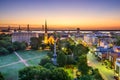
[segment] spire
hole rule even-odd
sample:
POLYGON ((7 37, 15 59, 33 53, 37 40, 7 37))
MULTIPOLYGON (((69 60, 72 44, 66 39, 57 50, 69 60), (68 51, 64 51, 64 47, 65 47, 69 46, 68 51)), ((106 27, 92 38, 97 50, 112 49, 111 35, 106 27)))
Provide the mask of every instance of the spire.
POLYGON ((18 30, 20 33, 21 31, 20 24, 18 30))
POLYGON ((44 32, 44 25, 42 25, 42 29, 44 32))
POLYGON ((27 31, 29 32, 30 31, 29 24, 27 26, 27 31))
POLYGON ((20 24, 18 29, 19 31, 20 29, 20 24))
POLYGON ((8 26, 8 31, 10 31, 10 26, 8 26))
POLYGON ((47 21, 45 19, 45 33, 47 33, 47 21))

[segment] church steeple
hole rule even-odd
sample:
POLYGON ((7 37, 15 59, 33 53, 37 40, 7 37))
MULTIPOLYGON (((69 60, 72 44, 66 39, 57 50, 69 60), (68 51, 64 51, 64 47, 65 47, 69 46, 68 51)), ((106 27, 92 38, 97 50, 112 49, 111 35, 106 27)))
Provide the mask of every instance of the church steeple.
POLYGON ((45 19, 45 33, 47 33, 47 21, 45 19))
POLYGON ((44 43, 47 44, 48 44, 48 39, 47 28, 47 21, 45 19, 45 28, 44 39, 44 43))
POLYGON ((20 33, 21 31, 20 24, 18 30, 20 33))
POLYGON ((29 24, 27 26, 27 31, 29 32, 30 31, 29 24))
POLYGON ((8 26, 8 31, 10 31, 10 26, 8 26))

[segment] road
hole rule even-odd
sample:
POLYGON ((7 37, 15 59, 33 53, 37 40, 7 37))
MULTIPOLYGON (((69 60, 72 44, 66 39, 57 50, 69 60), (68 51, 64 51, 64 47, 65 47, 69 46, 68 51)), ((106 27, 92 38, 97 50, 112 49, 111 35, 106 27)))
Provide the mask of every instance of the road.
POLYGON ((114 80, 113 76, 114 78, 114 70, 112 69, 105 68, 107 67, 104 65, 102 65, 102 63, 97 61, 97 58, 93 55, 95 54, 90 53, 89 52, 87 56, 88 60, 88 65, 93 67, 94 68, 98 68, 100 73, 104 80, 114 80))

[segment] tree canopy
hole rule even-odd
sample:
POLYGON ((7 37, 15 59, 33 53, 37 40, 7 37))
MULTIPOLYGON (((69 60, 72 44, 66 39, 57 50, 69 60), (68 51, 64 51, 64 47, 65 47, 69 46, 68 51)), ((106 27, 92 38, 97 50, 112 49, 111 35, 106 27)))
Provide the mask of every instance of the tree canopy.
POLYGON ((29 66, 31 67, 26 67, 23 69, 19 71, 19 80, 71 80, 71 78, 69 77, 67 72, 65 71, 63 71, 65 70, 61 68, 47 69, 41 66, 29 66))

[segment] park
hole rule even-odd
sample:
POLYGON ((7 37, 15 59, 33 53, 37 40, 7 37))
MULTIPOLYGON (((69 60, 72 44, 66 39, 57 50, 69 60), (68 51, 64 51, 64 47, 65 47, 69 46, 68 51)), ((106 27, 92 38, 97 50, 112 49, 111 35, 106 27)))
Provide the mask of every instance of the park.
MULTIPOLYGON (((12 53, 14 54, 10 54, 6 56, 0 56, 0 70, 4 75, 7 80, 17 80, 18 78, 18 71, 23 68, 27 66, 20 60, 18 56, 15 55, 17 54, 12 53)), ((31 51, 21 51, 17 52, 26 62, 29 66, 33 66, 38 65, 38 64, 43 57, 47 56, 47 52, 49 51, 41 51, 39 50, 35 51, 29 50, 31 51)))
POLYGON ((88 80, 97 79, 102 80, 102 78, 100 75, 98 70, 96 69, 94 69, 90 66, 88 66, 87 61, 87 54, 89 51, 89 49, 87 45, 80 40, 76 41, 75 39, 70 37, 62 40, 58 38, 57 40, 52 39, 54 38, 48 39, 48 44, 42 44, 42 38, 40 37, 33 37, 30 39, 31 43, 30 44, 30 49, 26 49, 29 47, 25 42, 20 42, 16 41, 12 43, 9 41, 11 36, 10 35, 2 34, 2 40, 0 41, 1 45, 0 55, 0 71, 4 78, 2 79, 5 80, 30 80, 34 79, 39 80, 39 79, 46 80, 44 79, 53 80, 60 80, 58 79, 65 80, 72 80, 76 79, 81 80, 81 79, 88 80))

